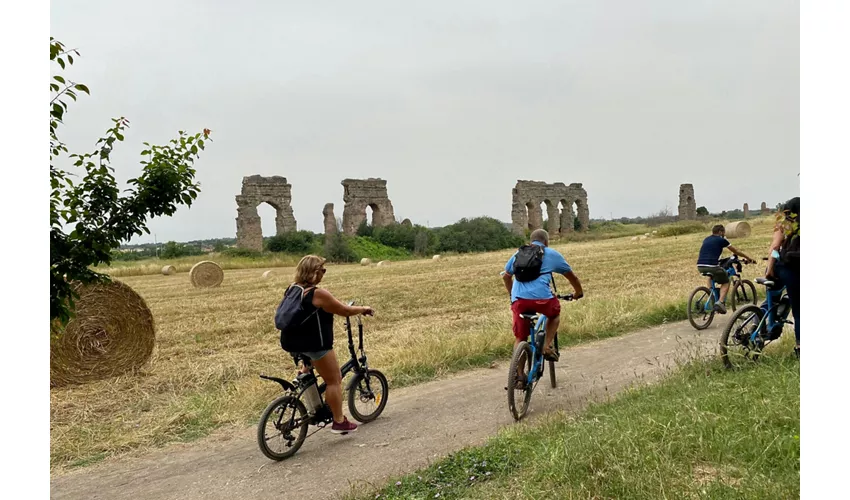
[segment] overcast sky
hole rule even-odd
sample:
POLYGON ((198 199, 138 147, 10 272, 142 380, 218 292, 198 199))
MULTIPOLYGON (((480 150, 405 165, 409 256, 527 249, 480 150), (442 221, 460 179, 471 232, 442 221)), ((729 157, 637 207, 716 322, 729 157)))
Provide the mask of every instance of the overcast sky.
MULTIPOLYGON (((292 204, 299 228, 321 232, 323 204, 333 202, 341 218, 343 178, 385 178, 397 218, 435 226, 482 214, 510 221, 511 190, 518 179, 585 184, 592 218, 648 215, 667 206, 676 212, 679 183, 694 183, 697 203, 712 211, 777 203, 799 193, 799 2, 783 0, 720 1, 716 0, 450 1, 372 1, 342 2, 194 0, 132 2, 61 0, 51 4, 51 34, 83 55, 68 75, 89 85, 93 94, 72 105, 60 133, 73 150, 88 150, 116 116, 127 116, 132 126, 113 157, 119 180, 138 175, 142 141, 164 143, 178 132, 211 128, 213 141, 196 164, 202 192, 194 206, 150 224, 159 241, 235 237, 236 202, 243 175, 284 175, 292 185, 292 204)), ((265 237, 274 234, 273 208, 260 206, 265 237)), ((133 242, 153 241, 148 235, 133 242)))

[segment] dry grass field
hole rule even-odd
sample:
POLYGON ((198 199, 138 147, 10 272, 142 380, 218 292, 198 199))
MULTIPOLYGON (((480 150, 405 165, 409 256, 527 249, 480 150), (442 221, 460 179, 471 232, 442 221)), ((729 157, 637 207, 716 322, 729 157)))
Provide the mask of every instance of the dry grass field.
MULTIPOLYGON (((272 279, 260 279, 264 268, 227 269, 221 288, 194 289, 184 268, 176 275, 125 276, 120 278, 145 298, 156 320, 157 344, 151 361, 142 374, 51 390, 51 469, 57 471, 94 462, 104 457, 172 442, 196 439, 219 426, 251 424, 280 388, 257 377, 261 373, 292 377, 295 371, 290 358, 280 349, 272 316, 294 269, 276 267, 272 279)), ((513 250, 453 257, 438 261, 424 260, 398 262, 386 267, 362 267, 358 265, 329 265, 323 285, 342 300, 351 299, 376 308, 376 317, 365 319, 366 347, 372 366, 386 372, 393 385, 410 384, 508 356, 511 346, 509 300, 499 274, 513 250)), ((585 341, 685 317, 685 303, 690 290, 704 282, 694 267, 703 233, 632 242, 629 237, 552 246, 563 253, 584 284, 586 299, 564 305, 560 335, 563 344, 585 341)), ((756 258, 765 255, 773 222, 767 218, 752 222, 753 236, 732 243, 756 258)), ((341 319, 335 331, 337 356, 343 360, 348 356, 341 319)), ((761 263, 745 267, 744 275, 752 278, 764 271, 761 263)), ((559 292, 569 291, 567 280, 558 277, 559 292)))

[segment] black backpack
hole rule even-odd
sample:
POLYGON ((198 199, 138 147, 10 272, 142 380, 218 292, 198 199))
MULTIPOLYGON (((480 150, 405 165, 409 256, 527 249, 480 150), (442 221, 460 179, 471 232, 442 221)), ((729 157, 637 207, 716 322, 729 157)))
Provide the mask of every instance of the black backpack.
POLYGON ((800 258, 800 250, 799 231, 797 231, 791 235, 786 237, 780 248, 780 261, 783 265, 799 268, 800 258))
POLYGON ((304 323, 307 318, 306 312, 302 305, 304 293, 313 287, 305 288, 293 283, 286 290, 282 299, 275 312, 275 327, 281 331, 281 338, 283 339, 288 335, 298 332, 299 327, 304 323))
POLYGON ((538 278, 541 274, 543 258, 545 251, 542 245, 529 244, 519 248, 516 255, 513 268, 513 274, 518 282, 529 282, 538 278))

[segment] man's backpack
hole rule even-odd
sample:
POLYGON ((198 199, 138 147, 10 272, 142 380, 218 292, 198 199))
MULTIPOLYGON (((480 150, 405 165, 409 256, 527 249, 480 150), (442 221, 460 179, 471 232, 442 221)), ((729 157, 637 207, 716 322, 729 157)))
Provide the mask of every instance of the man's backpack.
POLYGON ((542 245, 529 244, 519 248, 516 255, 513 268, 513 274, 517 281, 522 282, 529 282, 538 278, 541 274, 542 263, 545 250, 542 245))
POLYGON ((281 331, 281 337, 284 338, 287 334, 296 333, 299 328, 306 318, 306 312, 302 305, 304 293, 313 287, 304 288, 296 284, 291 284, 286 290, 282 299, 275 312, 275 327, 281 331))

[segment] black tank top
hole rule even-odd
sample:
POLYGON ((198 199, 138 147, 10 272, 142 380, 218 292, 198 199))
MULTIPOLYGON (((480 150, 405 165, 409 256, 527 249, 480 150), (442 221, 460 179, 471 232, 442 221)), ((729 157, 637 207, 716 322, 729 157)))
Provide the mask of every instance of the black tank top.
POLYGON ((302 298, 302 307, 308 316, 304 324, 302 332, 312 346, 314 338, 317 347, 304 350, 317 351, 331 349, 333 346, 333 314, 326 311, 313 305, 313 298, 316 288, 311 288, 302 298))

